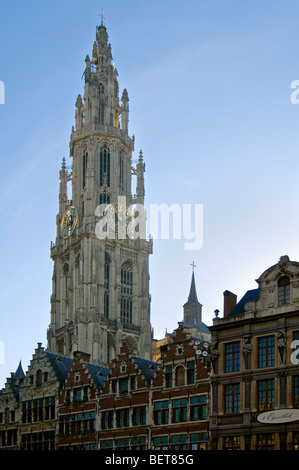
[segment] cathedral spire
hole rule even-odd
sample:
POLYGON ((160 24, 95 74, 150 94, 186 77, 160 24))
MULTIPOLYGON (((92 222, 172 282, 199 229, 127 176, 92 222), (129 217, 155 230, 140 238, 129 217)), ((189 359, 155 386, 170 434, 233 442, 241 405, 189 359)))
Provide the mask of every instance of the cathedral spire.
POLYGON ((135 139, 128 136, 129 108, 129 96, 125 88, 119 101, 118 73, 112 61, 111 48, 102 12, 100 25, 96 29, 96 35, 91 54, 86 56, 84 92, 78 95, 75 105, 75 124, 72 129, 69 148, 72 165, 69 172, 64 159, 60 172, 59 212, 56 217, 57 231, 56 243, 51 245, 51 256, 54 261, 50 327, 48 331, 48 350, 68 356, 77 350, 90 354, 92 362, 107 364, 117 355, 122 338, 130 338, 134 350, 142 357, 150 359, 152 352, 152 331, 150 323, 149 267, 149 256, 152 252, 152 241, 131 241, 128 233, 119 237, 120 232, 118 222, 124 216, 127 221, 129 209, 122 212, 124 205, 118 201, 124 199, 127 208, 137 202, 132 193, 132 176, 137 174, 137 186, 138 202, 144 203, 144 164, 141 152, 136 170, 131 166, 135 139), (103 212, 103 207, 109 206, 110 212, 103 212), (108 237, 112 231, 115 237, 108 237))
POLYGON ((184 323, 187 325, 196 325, 201 322, 201 316, 202 306, 199 302, 197 296, 195 281, 194 269, 196 266, 193 261, 192 266, 193 268, 192 273, 191 284, 189 293, 188 300, 183 306, 184 312, 184 323))
POLYGON ((196 290, 195 281, 194 270, 192 273, 192 276, 190 290, 188 298, 188 302, 190 302, 194 303, 198 302, 197 294, 196 290))

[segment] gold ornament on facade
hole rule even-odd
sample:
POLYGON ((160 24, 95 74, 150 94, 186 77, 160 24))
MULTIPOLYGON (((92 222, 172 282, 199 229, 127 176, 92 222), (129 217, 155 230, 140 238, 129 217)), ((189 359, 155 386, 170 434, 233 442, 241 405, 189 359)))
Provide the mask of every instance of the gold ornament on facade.
POLYGON ((72 235, 76 228, 78 221, 78 214, 77 209, 73 206, 71 206, 66 209, 62 218, 61 225, 61 234, 64 239, 68 238, 72 235))

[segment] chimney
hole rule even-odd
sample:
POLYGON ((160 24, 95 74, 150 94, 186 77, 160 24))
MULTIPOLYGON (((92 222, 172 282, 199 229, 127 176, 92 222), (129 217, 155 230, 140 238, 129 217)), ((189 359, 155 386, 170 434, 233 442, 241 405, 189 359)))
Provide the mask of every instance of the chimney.
POLYGON ((228 317, 228 316, 235 306, 236 306, 237 302, 237 296, 231 292, 226 290, 223 294, 224 296, 224 312, 223 314, 224 318, 228 317))
POLYGON ((91 355, 87 353, 80 351, 76 350, 78 351, 74 351, 73 355, 75 360, 75 358, 77 358, 81 359, 84 362, 90 362, 91 355))

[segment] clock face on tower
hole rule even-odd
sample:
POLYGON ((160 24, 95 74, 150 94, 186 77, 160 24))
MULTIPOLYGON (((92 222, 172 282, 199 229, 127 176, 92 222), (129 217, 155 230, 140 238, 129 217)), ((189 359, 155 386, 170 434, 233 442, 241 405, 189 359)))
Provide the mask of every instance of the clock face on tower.
POLYGON ((134 216, 132 212, 124 205, 117 203, 112 203, 108 205, 105 211, 105 217, 106 215, 108 225, 112 231, 122 237, 126 237, 126 235, 130 235, 131 226, 134 220, 134 216))
POLYGON ((61 234, 64 239, 68 238, 72 235, 76 228, 78 221, 78 214, 77 209, 73 206, 69 206, 66 210, 62 218, 61 225, 61 234))

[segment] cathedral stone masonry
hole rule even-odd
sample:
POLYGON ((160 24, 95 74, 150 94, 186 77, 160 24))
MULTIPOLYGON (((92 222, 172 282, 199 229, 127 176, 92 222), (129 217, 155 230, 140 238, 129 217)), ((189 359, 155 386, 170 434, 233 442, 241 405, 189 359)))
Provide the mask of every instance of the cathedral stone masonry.
POLYGON ((129 209, 134 204, 144 205, 144 165, 142 151, 135 169, 132 164, 132 154, 134 150, 134 139, 128 136, 129 108, 129 96, 125 88, 119 102, 118 73, 112 62, 111 48, 105 26, 101 24, 97 30, 91 58, 87 55, 86 59, 84 96, 79 95, 76 102, 75 125, 72 129, 70 142, 71 172, 67 168, 63 158, 60 174, 59 209, 56 220, 57 228, 56 242, 51 244, 51 256, 54 261, 52 294, 51 299, 51 320, 48 332, 48 350, 70 357, 76 349, 90 354, 92 362, 107 364, 118 353, 121 340, 127 338, 136 353, 148 359, 152 354, 152 330, 150 321, 149 256, 152 252, 152 241, 137 237, 133 239, 126 234, 122 235, 116 221, 125 218, 125 228, 133 215, 129 209), (114 237, 97 237, 96 230, 103 206, 112 214, 114 237), (137 178, 136 196, 132 194, 132 176, 137 178), (71 187, 71 195, 67 193, 71 187))

